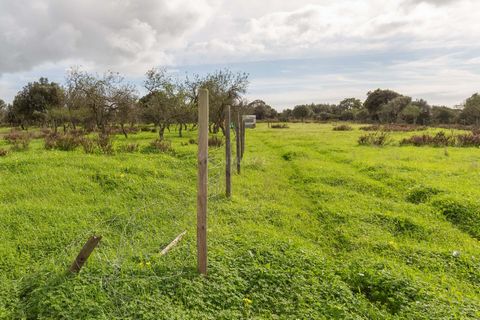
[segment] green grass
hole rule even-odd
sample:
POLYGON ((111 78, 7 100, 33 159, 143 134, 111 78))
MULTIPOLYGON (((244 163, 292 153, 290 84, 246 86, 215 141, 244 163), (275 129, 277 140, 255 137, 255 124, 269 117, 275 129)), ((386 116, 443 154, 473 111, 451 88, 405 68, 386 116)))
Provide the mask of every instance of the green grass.
MULTIPOLYGON (((223 148, 211 150, 209 213, 209 276, 204 278, 196 274, 195 226, 196 216, 196 145, 186 144, 197 132, 187 132, 185 137, 179 139, 173 131, 168 136, 175 152, 153 153, 144 148, 157 136, 153 133, 138 133, 127 140, 117 135, 116 148, 131 141, 140 143, 140 152, 86 155, 80 150, 68 152, 43 150, 42 140, 33 140, 29 150, 13 152, 0 160, 0 318, 15 319, 365 319, 478 319, 480 315, 480 188, 480 150, 475 148, 401 147, 395 144, 380 148, 356 145, 362 131, 333 131, 331 124, 291 124, 289 129, 270 129, 264 124, 247 132, 247 146, 241 175, 233 175, 233 196, 230 201, 223 196, 223 148), (65 271, 88 237, 93 234, 103 235, 101 243, 78 275, 68 276, 65 271), (184 229, 188 233, 181 243, 165 256, 159 256, 159 251, 184 229)), ((417 133, 392 133, 394 141, 417 133)), ((0 148, 9 148, 2 139, 0 148)))

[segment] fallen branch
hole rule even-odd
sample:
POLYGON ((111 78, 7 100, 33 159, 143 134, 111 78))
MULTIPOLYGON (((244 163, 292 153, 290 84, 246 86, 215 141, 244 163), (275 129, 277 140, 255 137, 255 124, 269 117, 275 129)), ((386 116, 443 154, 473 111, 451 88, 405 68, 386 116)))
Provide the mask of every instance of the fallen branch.
POLYGON ((183 237, 186 233, 186 231, 185 231, 181 233, 180 233, 174 240, 163 249, 160 253, 161 256, 164 255, 174 247, 183 237))
POLYGON ((100 236, 93 236, 88 239, 88 240, 83 247, 76 258, 73 262, 68 270, 71 273, 78 273, 93 251, 98 244, 102 237, 100 236))

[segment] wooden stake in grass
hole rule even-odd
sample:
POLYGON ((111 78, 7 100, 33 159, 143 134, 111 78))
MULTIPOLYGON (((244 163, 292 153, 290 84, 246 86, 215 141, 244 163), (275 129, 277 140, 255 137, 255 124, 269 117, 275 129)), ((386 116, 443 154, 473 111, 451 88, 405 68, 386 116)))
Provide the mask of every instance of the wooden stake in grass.
POLYGON ((243 157, 245 149, 245 121, 242 116, 241 121, 241 126, 240 124, 241 132, 241 159, 243 159, 243 157))
POLYGON ((186 233, 188 231, 183 231, 185 232, 180 233, 174 240, 163 249, 160 253, 161 256, 164 255, 170 251, 174 246, 178 244, 178 243, 183 237, 186 233))
POLYGON ((230 133, 231 115, 230 110, 230 106, 228 105, 226 109, 225 120, 225 136, 226 142, 225 146, 226 154, 226 167, 225 171, 226 183, 226 197, 231 197, 231 148, 230 133))
POLYGON ((241 132, 240 127, 240 114, 241 113, 237 112, 237 119, 235 127, 236 137, 236 160, 237 174, 240 174, 241 172, 241 155, 240 157, 241 149, 241 141, 240 136, 241 132))
POLYGON ((198 122, 199 127, 198 130, 199 134, 198 139, 198 180, 197 203, 197 264, 198 272, 204 275, 207 274, 207 196, 208 170, 208 139, 209 105, 208 89, 199 89, 198 122))
POLYGON ((83 247, 76 258, 73 262, 68 270, 71 273, 78 273, 93 251, 100 241, 102 237, 100 236, 93 236, 88 239, 88 240, 83 247))

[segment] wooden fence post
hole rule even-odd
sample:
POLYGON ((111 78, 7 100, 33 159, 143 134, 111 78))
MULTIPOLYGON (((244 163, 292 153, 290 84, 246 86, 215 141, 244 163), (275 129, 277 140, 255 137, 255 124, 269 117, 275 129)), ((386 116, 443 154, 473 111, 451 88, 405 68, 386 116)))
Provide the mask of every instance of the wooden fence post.
POLYGON ((241 159, 243 159, 243 157, 245 149, 245 122, 242 116, 241 122, 241 126, 240 124, 241 130, 241 159))
POLYGON ((225 173, 226 181, 226 197, 231 197, 231 148, 230 133, 231 115, 230 110, 230 106, 228 105, 226 109, 225 120, 225 134, 226 142, 225 146, 226 154, 226 169, 225 173))
POLYGON ((209 94, 207 89, 199 89, 198 120, 198 174, 197 207, 197 264, 198 272, 204 275, 207 274, 207 202, 208 164, 208 149, 209 115, 209 94))
POLYGON ((74 261, 72 263, 69 269, 67 270, 71 273, 78 273, 93 251, 98 244, 102 237, 100 236, 91 236, 84 245, 74 261))
POLYGON ((236 135, 236 160, 237 174, 240 174, 241 172, 241 155, 240 157, 241 149, 241 141, 240 136, 241 132, 240 127, 240 115, 238 111, 237 114, 237 119, 235 127, 236 135))

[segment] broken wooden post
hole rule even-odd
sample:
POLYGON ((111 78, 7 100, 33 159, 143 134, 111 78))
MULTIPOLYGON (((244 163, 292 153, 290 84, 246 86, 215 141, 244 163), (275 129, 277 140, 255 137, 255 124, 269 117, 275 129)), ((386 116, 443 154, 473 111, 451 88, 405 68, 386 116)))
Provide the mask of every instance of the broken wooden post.
POLYGON ((199 89, 198 120, 199 129, 198 138, 198 180, 197 203, 197 264, 198 272, 204 275, 207 274, 207 196, 208 170, 208 149, 209 115, 209 94, 207 89, 199 89))
POLYGON ((186 233, 188 231, 183 231, 185 232, 180 233, 174 240, 163 249, 160 253, 161 256, 164 255, 170 251, 183 237, 186 233))
POLYGON ((226 156, 226 166, 225 170, 226 184, 226 196, 227 198, 231 197, 231 148, 230 133, 231 115, 230 110, 230 106, 228 105, 226 109, 225 120, 225 136, 226 142, 225 146, 226 156))
POLYGON ((78 273, 93 251, 98 244, 102 237, 100 236, 91 236, 85 244, 74 261, 73 262, 68 270, 71 273, 78 273))

